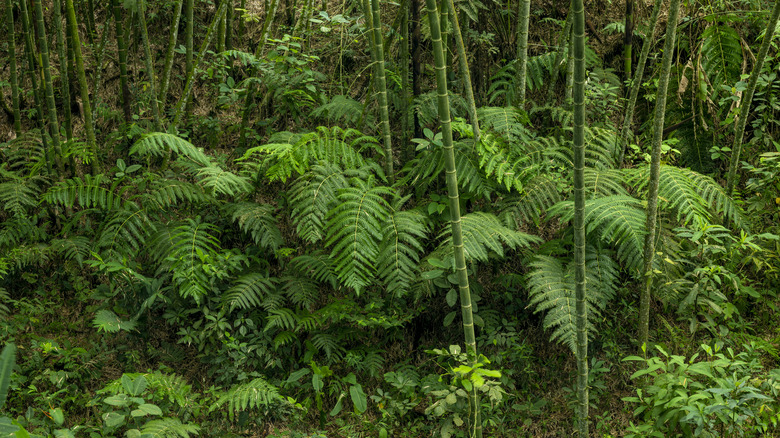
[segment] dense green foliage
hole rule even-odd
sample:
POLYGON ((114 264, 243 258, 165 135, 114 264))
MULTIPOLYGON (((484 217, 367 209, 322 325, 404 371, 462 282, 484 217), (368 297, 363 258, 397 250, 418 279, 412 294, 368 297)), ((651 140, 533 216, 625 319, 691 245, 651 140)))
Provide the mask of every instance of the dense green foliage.
POLYGON ((8 0, 2 15, 14 38, 0 41, 0 59, 15 61, 0 73, 0 294, 0 436, 114 437, 268 436, 272 437, 375 436, 573 436, 587 426, 591 436, 780 437, 780 296, 780 83, 779 32, 765 32, 772 4, 766 1, 684 2, 675 39, 664 40, 668 7, 661 7, 659 23, 647 22, 652 10, 639 1, 633 10, 634 39, 626 39, 623 2, 584 2, 584 23, 543 2, 415 1, 178 1, 8 0), (626 40, 649 49, 642 83, 621 83, 626 40), (668 40, 670 69, 666 111, 655 112, 663 45, 668 40), (754 78, 748 112, 740 106, 756 50, 767 39, 770 50, 754 78), (649 343, 641 345, 638 290, 649 286, 649 343), (732 193, 725 188, 735 136, 742 150, 732 193), (566 96, 567 57, 578 65, 572 102, 566 96), (654 134, 657 192, 649 191, 654 134), (648 205, 657 202, 657 221, 648 227, 648 205))

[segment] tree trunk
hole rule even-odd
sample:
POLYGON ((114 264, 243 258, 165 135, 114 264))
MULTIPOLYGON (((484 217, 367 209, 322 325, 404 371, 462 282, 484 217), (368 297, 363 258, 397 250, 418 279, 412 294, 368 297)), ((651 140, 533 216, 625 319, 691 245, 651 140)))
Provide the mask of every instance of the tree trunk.
POLYGON ((624 77, 626 81, 630 80, 632 68, 632 48, 633 42, 634 20, 634 0, 626 0, 625 17, 624 48, 624 77))
POLYGON ((567 14, 567 18, 561 33, 559 36, 555 60, 553 66, 553 70, 547 92, 547 101, 551 102, 554 96, 555 87, 559 74, 559 67, 563 61, 564 51, 571 32, 572 24, 572 16, 571 11, 567 14))
POLYGON ((179 0, 176 5, 169 35, 169 39, 164 64, 163 71, 161 77, 161 82, 158 99, 161 107, 161 112, 165 106, 167 93, 169 85, 172 67, 174 58, 179 26, 184 0, 179 0))
POLYGON ((516 107, 524 108, 526 103, 526 90, 528 38, 530 15, 530 0, 520 0, 519 5, 519 11, 518 38, 518 45, 517 54, 518 64, 516 72, 516 94, 514 103, 516 107))
POLYGON ((130 92, 127 68, 127 51, 126 42, 124 36, 124 28, 121 10, 121 6, 118 0, 111 0, 111 4, 115 25, 120 75, 120 84, 122 96, 122 104, 125 121, 127 123, 131 123, 132 117, 132 112, 131 107, 132 97, 130 92))
MULTIPOLYGON (((466 350, 470 366, 475 366, 477 359, 477 349, 474 326, 473 311, 464 251, 459 199, 448 92, 446 74, 445 56, 440 32, 438 15, 435 0, 426 0, 432 39, 437 83, 438 109, 441 126, 449 204, 456 273, 459 286, 462 320, 466 350)), ((482 438, 482 427, 479 409, 478 395, 476 388, 469 394, 470 404, 475 414, 473 428, 476 438, 482 438)))
POLYGON ((56 36, 57 52, 58 54, 62 96, 63 100, 63 110, 66 138, 69 142, 73 137, 71 102, 67 50, 62 23, 62 6, 60 0, 53 0, 53 18, 56 36))
POLYGON ((736 126, 734 144, 732 151, 727 179, 727 185, 726 194, 732 195, 736 181, 736 173, 742 146, 742 142, 750 109, 758 78, 762 71, 763 65, 770 47, 780 14, 780 1, 776 1, 768 23, 766 32, 749 79, 747 88, 743 94, 740 104, 741 105, 739 119, 736 126))
MULTIPOLYGON (((421 47, 421 34, 420 7, 419 0, 410 0, 411 24, 412 28, 411 33, 411 51, 412 73, 412 98, 414 102, 422 93, 422 84, 421 47)), ((415 139, 423 136, 418 114, 414 110, 413 119, 413 131, 415 139)))
POLYGON ((154 129, 159 132, 163 132, 163 127, 157 97, 156 74, 155 76, 154 66, 147 29, 145 4, 146 0, 138 0, 138 7, 139 28, 141 35, 144 53, 144 58, 146 74, 149 84, 150 104, 154 121, 154 129))
POLYGON ((671 0, 666 33, 662 63, 656 98, 650 170, 650 178, 648 186, 646 231, 644 253, 644 264, 645 284, 640 297, 639 341, 642 350, 646 352, 649 334, 649 317, 650 297, 653 281, 653 260, 655 252, 655 242, 660 169, 661 146, 663 134, 664 120, 668 86, 671 70, 679 11, 680 0, 671 0))

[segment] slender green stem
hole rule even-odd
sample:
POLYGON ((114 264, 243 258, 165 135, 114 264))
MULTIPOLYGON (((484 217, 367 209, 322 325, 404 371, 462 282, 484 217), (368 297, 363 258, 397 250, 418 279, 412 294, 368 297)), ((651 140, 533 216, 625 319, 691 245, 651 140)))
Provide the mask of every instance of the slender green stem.
POLYGON ((736 126, 734 144, 732 151, 727 179, 727 186, 726 193, 730 196, 733 192, 737 177, 737 168, 741 151, 743 138, 754 92, 756 88, 758 77, 762 71, 764 62, 767 56, 780 15, 780 1, 776 1, 769 20, 762 44, 757 55, 755 64, 749 78, 747 88, 743 94, 742 98, 739 118, 736 126))
POLYGON ((18 136, 22 134, 19 92, 19 83, 17 73, 16 54, 15 31, 12 0, 6 0, 6 23, 8 31, 9 41, 9 56, 10 78, 12 97, 12 104, 14 132, 18 136))
POLYGON ((579 438, 589 437, 588 418, 589 399, 588 382, 588 345, 586 283, 586 269, 585 265, 586 249, 586 234, 584 222, 585 210, 585 185, 584 181, 585 151, 584 131, 585 117, 585 44, 584 30, 585 26, 584 0, 572 0, 571 6, 573 18, 571 51, 573 55, 573 149, 574 154, 573 185, 574 207, 574 241, 576 332, 577 392, 577 419, 579 438))
MULTIPOLYGON (((194 20, 194 0, 185 0, 185 15, 186 19, 185 40, 185 49, 186 53, 185 68, 185 78, 189 78, 193 75, 194 71, 193 56, 194 58, 193 48, 194 20)), ((190 103, 185 109, 185 119, 187 119, 190 113, 192 105, 190 103)))
POLYGON ((393 154, 392 143, 389 119, 388 99, 386 86, 385 67, 383 40, 381 32, 381 25, 379 5, 378 0, 371 0, 373 20, 373 31, 375 47, 376 60, 375 69, 379 108, 382 130, 385 155, 384 168, 386 175, 391 183, 394 183, 393 154))
POLYGON ((59 62, 60 78, 62 86, 61 90, 63 101, 63 110, 66 138, 69 142, 73 137, 73 132, 71 106, 70 86, 68 66, 67 48, 64 40, 66 38, 63 31, 62 18, 62 6, 60 0, 53 0, 53 19, 55 27, 57 50, 59 62))
POLYGON ((572 24, 572 14, 569 12, 567 19, 559 36, 556 55, 553 65, 553 70, 547 92, 547 102, 551 101, 554 95, 555 87, 559 74, 559 68, 563 60, 564 52, 568 39, 571 34, 572 24))
POLYGON ((634 0, 625 0, 625 15, 624 38, 624 76, 628 81, 631 77, 632 65, 632 51, 633 41, 634 19, 634 0))
POLYGON ((157 131, 163 131, 163 129, 157 97, 157 92, 156 79, 147 28, 146 17, 146 0, 138 0, 138 7, 139 29, 141 33, 144 54, 144 58, 146 74, 149 84, 150 103, 154 122, 154 129, 157 131))
POLYGON ((644 266, 645 284, 640 297, 639 341, 641 348, 646 348, 649 336, 649 316, 650 298, 653 281, 653 260, 655 252, 655 241, 658 210, 658 195, 659 189, 661 149, 667 93, 674 51, 675 37, 679 13, 680 0, 671 0, 668 18, 663 56, 656 97, 650 171, 650 177, 648 186, 646 231, 644 253, 644 266))
POLYGON ((176 5, 169 35, 168 45, 165 58, 158 98, 162 112, 165 105, 167 92, 169 86, 177 39, 180 19, 182 14, 182 9, 184 0, 179 0, 176 5))
MULTIPOLYGON (((440 23, 436 6, 436 0, 426 0, 432 39, 437 83, 437 94, 439 117, 441 125, 446 177, 447 182, 456 274, 459 286, 462 320, 466 350, 469 362, 472 367, 477 363, 477 351, 472 304, 464 250, 459 198, 448 92, 447 85, 445 56, 439 27, 440 23)), ((483 433, 480 414, 478 395, 475 389, 470 395, 470 405, 473 410, 473 430, 476 437, 481 438, 483 433)))
POLYGON ((526 104, 526 95, 527 65, 528 39, 530 16, 530 0, 519 0, 519 6, 518 43, 517 55, 518 61, 518 65, 516 73, 516 93, 515 106, 523 108, 526 104))
POLYGON ((458 55, 459 68, 463 77, 463 86, 466 98, 468 112, 472 127, 475 143, 480 141, 481 135, 472 83, 469 65, 456 8, 454 4, 454 0, 443 0, 449 4, 450 14, 452 22, 452 31, 458 55))
POLYGON ((82 104, 84 120, 84 124, 87 137, 87 143, 92 155, 91 166, 91 170, 94 176, 99 173, 97 150, 96 141, 93 125, 92 109, 89 96, 89 91, 85 72, 81 47, 78 32, 78 26, 73 0, 65 0, 67 25, 69 29, 68 34, 69 39, 68 44, 73 50, 73 56, 75 64, 75 73, 78 79, 82 104))
POLYGON ((38 85, 38 81, 36 73, 37 69, 35 61, 36 56, 32 39, 32 34, 30 18, 25 1, 19 2, 21 15, 19 20, 22 22, 23 36, 28 67, 27 71, 31 83, 36 111, 36 117, 41 133, 41 137, 45 158, 45 163, 48 174, 52 175, 53 173, 48 144, 48 137, 45 133, 45 126, 42 91, 38 85))
POLYGON ((56 110, 50 66, 48 45, 45 32, 45 28, 42 4, 42 0, 33 0, 33 6, 35 10, 39 51, 41 64, 43 70, 44 82, 44 88, 47 105, 47 112, 49 127, 49 131, 52 142, 53 152, 53 158, 61 179, 65 177, 62 151, 61 146, 58 118, 56 110))

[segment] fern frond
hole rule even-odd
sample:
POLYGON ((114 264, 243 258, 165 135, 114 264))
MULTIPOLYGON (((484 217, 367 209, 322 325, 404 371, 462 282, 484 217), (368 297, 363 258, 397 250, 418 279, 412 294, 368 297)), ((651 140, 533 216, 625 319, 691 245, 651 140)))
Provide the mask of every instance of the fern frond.
POLYGON ((334 359, 339 360, 344 356, 345 350, 338 342, 338 339, 333 335, 326 333, 318 333, 313 335, 311 340, 313 345, 320 351, 325 352, 327 358, 330 360, 334 359))
POLYGON ((277 279, 258 273, 250 273, 243 276, 236 280, 234 286, 227 290, 222 298, 222 303, 232 309, 238 308, 249 309, 260 307, 265 297, 274 292, 276 288, 277 279))
POLYGON ((724 84, 731 87, 739 80, 743 62, 742 48, 739 35, 736 30, 727 25, 713 24, 705 29, 701 36, 702 43, 701 50, 701 67, 712 85, 717 88, 713 92, 720 92, 719 85, 724 84))
MULTIPOLYGON (((576 318, 574 286, 574 263, 570 261, 565 264, 562 260, 549 256, 537 255, 531 263, 531 271, 527 276, 530 300, 528 305, 535 308, 534 313, 545 312, 543 325, 545 329, 554 329, 550 340, 556 340, 567 345, 574 352, 576 348, 576 318)), ((609 256, 589 247, 586 256, 586 281, 587 289, 586 298, 588 309, 587 331, 591 337, 595 334, 594 323, 608 302, 614 297, 618 275, 618 267, 609 256)))
POLYGON ((521 142, 531 137, 531 133, 527 130, 525 126, 531 124, 528 116, 523 110, 513 107, 482 107, 478 109, 477 113, 481 128, 485 130, 489 130, 498 134, 505 138, 512 143, 521 142))
MULTIPOLYGON (((502 225, 495 215, 482 212, 472 212, 461 217, 465 256, 467 260, 476 260, 484 262, 488 262, 490 253, 494 253, 500 257, 504 257, 504 245, 514 249, 530 246, 542 242, 542 238, 510 229, 502 225)), ((452 252, 451 227, 446 227, 439 237, 444 239, 437 250, 446 256, 451 256, 452 252)))
POLYGON ((227 404, 230 418, 233 419, 235 414, 248 410, 260 410, 262 414, 267 415, 274 409, 284 408, 289 407, 290 403, 287 399, 279 394, 279 389, 262 378, 257 378, 249 382, 236 385, 219 397, 215 403, 209 409, 209 413, 227 404))
POLYGON ((315 243, 324 238, 325 216, 335 200, 339 190, 350 186, 340 166, 332 165, 314 165, 310 171, 298 177, 288 192, 291 208, 291 215, 293 223, 299 236, 310 243, 315 243))
POLYGON ((39 130, 35 129, 23 133, 15 139, 0 145, 0 162, 4 163, 10 171, 23 176, 31 176, 38 175, 45 169, 46 161, 46 153, 44 149, 39 130))
MULTIPOLYGON (((587 233, 591 236, 595 235, 604 242, 612 245, 616 248, 617 258, 628 268, 637 273, 641 270, 643 260, 644 238, 646 232, 645 225, 646 217, 640 201, 630 196, 614 195, 587 200, 585 206, 585 216, 584 220, 587 233)), ((560 215, 562 221, 570 221, 573 217, 573 201, 563 201, 549 210, 551 214, 560 215)))
POLYGON ((158 211, 167 209, 170 207, 178 205, 184 201, 192 203, 201 203, 205 202, 209 199, 201 187, 190 182, 163 178, 154 178, 150 187, 146 192, 139 196, 141 202, 146 208, 158 211))
POLYGON ((196 176, 200 185, 204 187, 208 193, 215 195, 224 195, 233 197, 250 192, 252 187, 248 178, 240 176, 214 165, 201 167, 198 171, 196 176))
POLYGON ((584 173, 586 196, 588 198, 594 198, 617 195, 624 196, 630 196, 627 189, 624 186, 625 182, 625 174, 619 170, 613 169, 605 169, 597 170, 586 167, 584 173))
POLYGON ((315 282, 308 278, 300 276, 286 276, 281 279, 282 283, 282 289, 292 303, 299 307, 305 308, 309 311, 313 310, 314 306, 320 298, 320 291, 318 286, 315 282))
POLYGON ((507 191, 514 189, 521 192, 525 183, 533 177, 535 169, 529 156, 518 151, 509 146, 503 138, 486 132, 481 138, 476 150, 479 157, 479 165, 488 177, 492 178, 499 184, 505 186, 507 191))
POLYGON ((344 284, 359 293, 368 285, 373 277, 379 249, 379 243, 382 238, 382 222, 389 214, 390 208, 383 196, 394 197, 395 191, 387 187, 375 185, 372 177, 365 181, 353 177, 351 187, 340 190, 337 198, 339 202, 327 214, 327 245, 334 245, 331 252, 337 274, 344 284))
POLYGON ((322 105, 312 111, 312 116, 325 120, 330 124, 343 124, 347 126, 357 126, 363 115, 363 104, 355 100, 348 96, 341 95, 337 95, 332 97, 330 102, 322 105))
POLYGON ((340 165, 344 168, 360 168, 368 164, 360 152, 366 149, 371 149, 380 154, 384 153, 376 138, 365 135, 354 129, 350 129, 318 127, 315 132, 304 134, 299 137, 290 137, 295 143, 272 143, 249 149, 239 161, 247 162, 256 154, 263 156, 261 163, 267 167, 265 174, 270 181, 279 180, 284 182, 295 174, 303 174, 314 164, 321 162, 340 165))
MULTIPOLYGON (((197 394, 192 392, 192 388, 183 377, 175 374, 165 374, 158 371, 150 373, 129 373, 123 374, 133 380, 141 376, 145 378, 147 382, 147 392, 152 392, 183 408, 188 408, 192 407, 196 400, 197 394)), ((122 394, 126 393, 120 378, 113 381, 103 388, 97 391, 98 394, 122 394)))
POLYGON ((504 224, 518 228, 525 224, 532 223, 538 223, 542 215, 552 206, 561 201, 558 184, 559 183, 543 175, 539 175, 530 180, 523 188, 522 192, 518 193, 512 193, 500 200, 498 206, 499 216, 504 224))
POLYGON ((141 427, 141 436, 151 438, 188 438, 192 435, 199 435, 200 427, 195 424, 189 423, 183 424, 178 418, 161 418, 148 421, 141 427))
POLYGON ((104 186, 109 182, 108 178, 101 174, 93 176, 88 174, 83 177, 77 177, 59 182, 51 187, 43 196, 44 201, 53 204, 59 204, 68 207, 72 207, 78 203, 79 207, 90 208, 94 207, 106 210, 111 210, 115 208, 121 208, 125 202, 122 198, 122 194, 128 190, 127 186, 119 188, 115 184, 109 187, 104 186))
POLYGON ((129 155, 152 156, 162 158, 167 156, 171 152, 188 158, 201 166, 209 166, 211 162, 208 156, 201 150, 182 138, 172 134, 157 132, 142 135, 140 139, 134 143, 129 152, 129 155))
POLYGON ((379 263, 377 267, 378 275, 384 282, 388 291, 396 297, 400 297, 410 290, 413 281, 419 270, 420 255, 424 253, 424 240, 428 231, 427 217, 418 210, 410 210, 406 211, 397 211, 389 216, 385 222, 381 244, 378 257, 379 263))
MULTIPOLYGON (((417 113, 419 122, 421 126, 431 126, 438 122, 438 105, 437 101, 438 97, 435 90, 419 95, 413 102, 413 110, 417 113)), ((466 115, 466 103, 464 98, 458 94, 449 91, 449 98, 451 114, 453 119, 457 117, 462 117, 466 115)))
POLYGON ((719 184, 711 177, 688 169, 674 168, 679 172, 688 177, 692 187, 711 209, 722 215, 731 223, 741 228, 745 228, 747 225, 742 209, 727 195, 723 187, 719 184))
MULTIPOLYGON (((415 187, 418 193, 424 192, 437 182, 442 174, 444 167, 444 157, 442 148, 437 147, 417 152, 415 157, 404 166, 405 177, 398 183, 415 187)), ((461 141, 454 143, 454 150, 458 185, 463 193, 473 194, 480 197, 488 198, 492 192, 491 185, 484 179, 474 156, 471 145, 461 141)))
POLYGON ((266 204, 261 204, 250 202, 243 202, 232 206, 228 208, 233 222, 237 222, 241 230, 250 235, 256 244, 264 248, 276 250, 283 244, 283 240, 281 232, 278 227, 273 206, 266 204))
POLYGON ((85 260, 89 258, 92 250, 92 243, 89 238, 82 236, 73 236, 63 239, 55 239, 51 241, 51 247, 63 256, 64 260, 74 260, 81 266, 85 260))
POLYGON ((290 261, 290 265, 302 274, 303 277, 310 278, 319 282, 327 282, 335 290, 338 285, 338 278, 335 272, 335 268, 332 261, 329 256, 321 251, 314 251, 316 252, 295 257, 290 261))
POLYGON ((0 183, 0 204, 4 210, 18 216, 22 216, 26 214, 28 209, 35 207, 39 204, 38 199, 41 191, 35 179, 14 177, 11 181, 0 183))
POLYGON ((132 208, 119 210, 112 214, 98 240, 98 247, 107 249, 110 251, 116 251, 123 255, 127 256, 138 254, 149 236, 156 230, 156 224, 151 221, 145 210, 132 208))

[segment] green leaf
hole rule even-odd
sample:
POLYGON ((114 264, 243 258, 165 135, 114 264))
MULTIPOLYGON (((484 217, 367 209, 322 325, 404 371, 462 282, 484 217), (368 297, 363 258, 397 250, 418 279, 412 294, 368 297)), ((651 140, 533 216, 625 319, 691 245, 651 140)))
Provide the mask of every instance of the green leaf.
POLYGON ((422 272, 421 277, 425 280, 433 280, 433 279, 441 277, 444 272, 443 270, 437 269, 436 269, 428 271, 422 272))
POLYGON ((2 353, 0 353, 0 409, 4 405, 7 397, 11 374, 13 370, 15 362, 15 356, 16 348, 14 344, 7 344, 3 349, 2 353))
POLYGON ((132 396, 138 396, 142 394, 148 386, 148 382, 144 376, 140 375, 134 379, 133 379, 126 374, 122 376, 122 385, 125 390, 132 396))
POLYGON ((455 288, 451 288, 448 292, 446 296, 446 301, 449 307, 453 307, 456 305, 458 297, 457 290, 456 292, 455 288))
POLYGON ((61 408, 52 408, 54 409, 50 409, 49 414, 51 418, 57 426, 61 426, 64 422, 64 414, 61 408))
POLYGON ((356 409, 360 413, 364 413, 367 409, 367 397, 362 388, 361 384, 357 384, 350 387, 350 393, 351 399, 356 409))
POLYGON ((125 407, 130 405, 130 400, 126 394, 116 394, 118 395, 110 396, 103 400, 106 404, 113 406, 121 407, 125 407))
POLYGON ((162 410, 157 405, 145 403, 138 406, 138 409, 134 410, 132 414, 134 416, 157 415, 162 415, 162 410), (136 415, 135 412, 140 412, 140 415, 136 415))
POLYGON ((104 331, 110 333, 115 333, 122 330, 129 331, 134 330, 136 326, 136 322, 131 320, 123 320, 113 312, 109 310, 99 310, 97 313, 92 323, 99 331, 104 331))
POLYGON ((341 393, 336 404, 332 409, 329 414, 331 416, 335 416, 339 414, 342 409, 342 402, 344 397, 344 393, 341 393))
POLYGON ((112 428, 117 427, 123 424, 125 420, 126 416, 115 412, 109 412, 102 417, 107 427, 112 428))
POLYGON ((443 327, 447 327, 452 324, 452 323, 457 315, 457 312, 453 311, 446 315, 443 321, 443 327))

